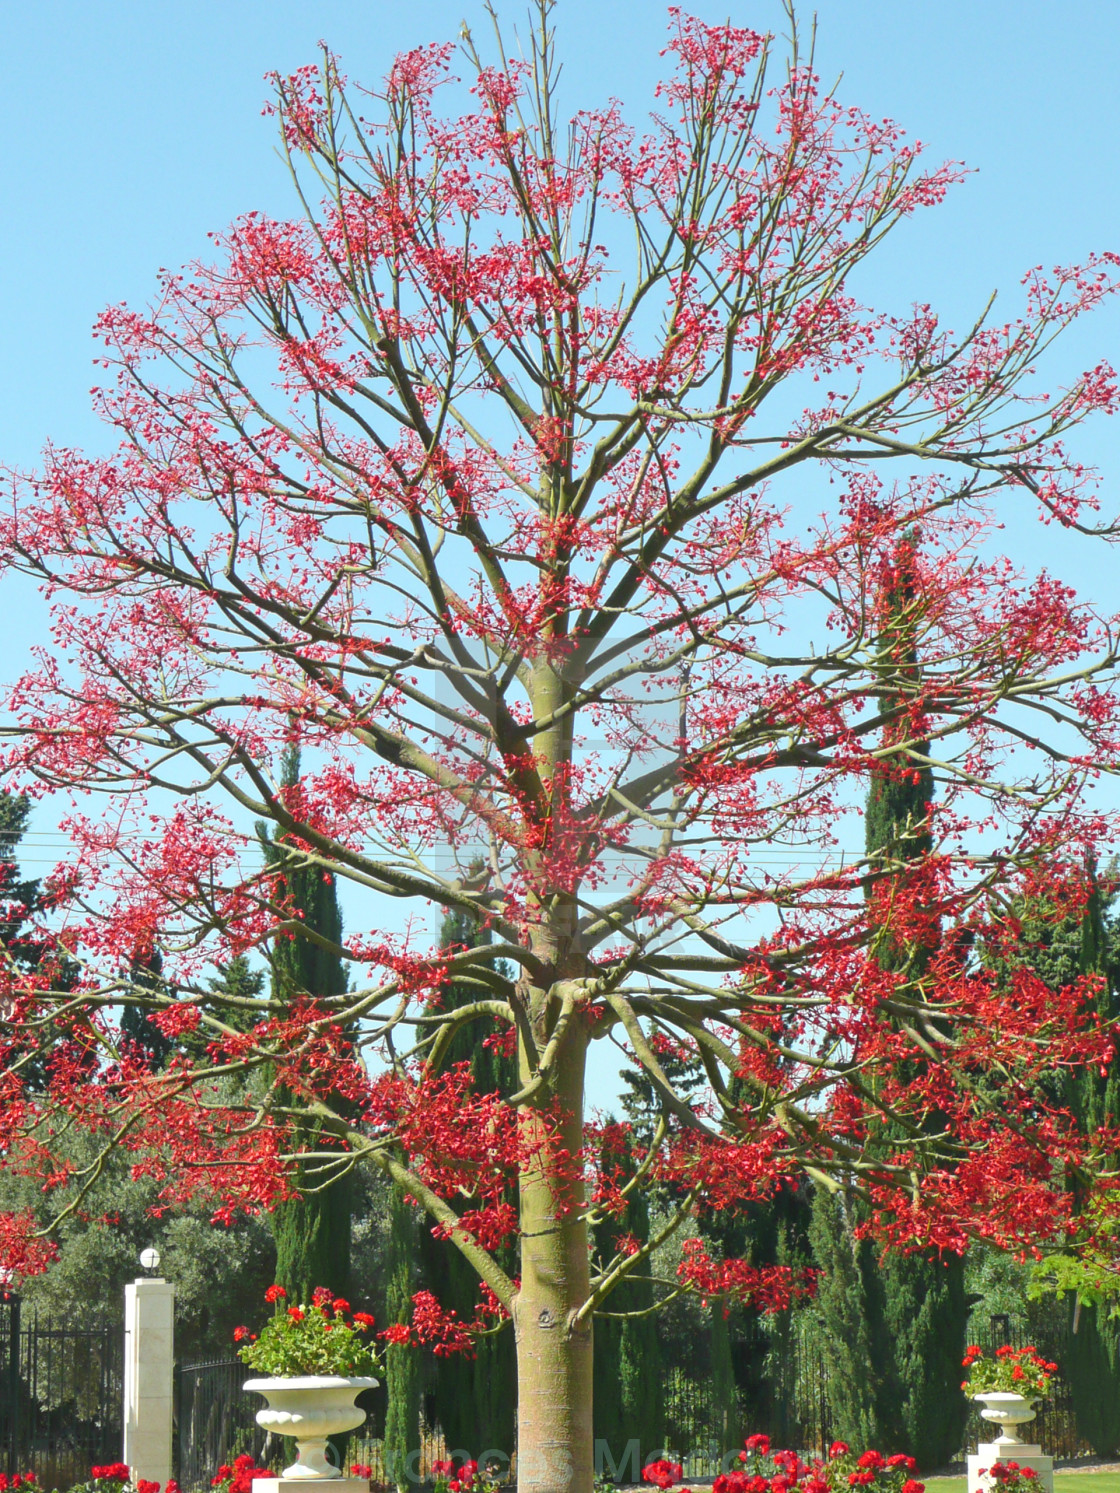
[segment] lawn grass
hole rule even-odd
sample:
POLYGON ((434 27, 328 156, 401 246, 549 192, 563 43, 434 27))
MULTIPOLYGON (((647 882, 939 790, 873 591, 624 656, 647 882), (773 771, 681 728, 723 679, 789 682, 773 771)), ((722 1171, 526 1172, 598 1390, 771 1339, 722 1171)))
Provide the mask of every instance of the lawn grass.
MULTIPOLYGON (((1054 1477, 1055 1493, 1120 1493, 1120 1473, 1111 1471, 1103 1472, 1078 1472, 1058 1471, 1054 1477)), ((966 1493, 966 1480, 963 1476, 953 1477, 936 1477, 924 1479, 931 1493, 966 1493)))

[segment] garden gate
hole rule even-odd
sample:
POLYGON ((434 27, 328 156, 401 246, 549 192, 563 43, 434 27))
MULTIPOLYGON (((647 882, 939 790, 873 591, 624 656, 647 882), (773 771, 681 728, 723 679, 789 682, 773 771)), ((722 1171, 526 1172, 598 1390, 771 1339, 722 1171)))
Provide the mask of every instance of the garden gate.
POLYGON ((123 1327, 118 1321, 77 1328, 22 1311, 18 1295, 9 1291, 0 1298, 0 1454, 7 1473, 34 1471, 45 1488, 64 1487, 86 1478, 91 1464, 119 1461, 122 1442, 123 1327))

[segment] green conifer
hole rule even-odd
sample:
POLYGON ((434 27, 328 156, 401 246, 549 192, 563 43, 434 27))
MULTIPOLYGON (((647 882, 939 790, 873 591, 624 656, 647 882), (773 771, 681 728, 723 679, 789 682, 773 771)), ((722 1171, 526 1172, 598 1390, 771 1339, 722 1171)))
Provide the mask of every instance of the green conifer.
MULTIPOLYGON (((1080 919, 1054 917, 1054 909, 1042 906, 1020 909, 1026 916, 1025 938, 1030 966, 1056 991, 1085 975, 1099 976, 1096 1011, 1103 1022, 1117 1022, 1120 1012, 1116 925, 1094 864, 1085 867, 1090 890, 1080 919)), ((1071 1328, 1062 1357, 1062 1369, 1069 1382, 1078 1429, 1097 1455, 1114 1456, 1120 1449, 1120 1322, 1105 1306, 1079 1305, 1070 1300, 1071 1328)), ((1120 1064, 1114 1059, 1103 1073, 1093 1069, 1065 1072, 1061 1098, 1087 1134, 1120 1118, 1120 1064)), ((1079 1203, 1082 1191, 1077 1178, 1073 1179, 1075 1200, 1079 1203)))
MULTIPOLYGON (((517 1396, 516 1358, 512 1327, 508 1321, 499 1330, 478 1339, 474 1359, 456 1355, 437 1358, 431 1366, 432 1405, 449 1450, 477 1456, 490 1451, 509 1456, 514 1451, 517 1396)), ((479 1297, 478 1277, 452 1242, 433 1236, 430 1226, 420 1227, 420 1251, 424 1278, 444 1307, 454 1310, 463 1321, 474 1317, 479 1297)), ((469 1062, 476 1092, 512 1094, 515 1086, 515 1060, 478 1041, 477 1029, 460 1031, 450 1043, 444 1060, 445 1066, 469 1062)), ((449 913, 439 931, 441 947, 472 947, 492 941, 488 930, 479 928, 468 916, 449 913)), ((479 988, 464 981, 451 980, 443 992, 444 1009, 451 1010, 479 999, 479 988)), ((516 1247, 511 1245, 498 1252, 501 1265, 512 1274, 517 1274, 516 1247)))
MULTIPOLYGON (((422 1362, 418 1348, 407 1344, 390 1344, 386 1350, 386 1375, 387 1403, 383 1451, 386 1477, 403 1493, 415 1484, 419 1473, 420 1421, 422 1378, 422 1362)), ((411 1320, 412 1298, 417 1288, 417 1215, 400 1186, 394 1183, 390 1192, 390 1224, 386 1287, 386 1319, 389 1324, 406 1324, 411 1320)))
MULTIPOLYGON (((340 953, 342 922, 334 876, 304 861, 282 840, 260 835, 267 864, 282 870, 282 893, 304 926, 322 941, 296 933, 278 940, 271 950, 273 999, 285 1005, 301 997, 325 1000, 345 993, 348 979, 340 953)), ((343 1297, 349 1289, 353 1182, 349 1171, 330 1179, 304 1173, 295 1179, 302 1195, 279 1204, 271 1215, 277 1254, 276 1279, 292 1301, 309 1301, 314 1288, 324 1285, 343 1297)), ((282 789, 295 789, 300 778, 300 753, 294 746, 285 755, 281 777, 282 789)), ((310 1119, 301 1129, 297 1144, 313 1150, 328 1143, 310 1119)))
MULTIPOLYGON (((605 1468, 631 1466, 626 1450, 632 1441, 638 1440, 638 1469, 664 1444, 665 1429, 662 1361, 656 1314, 651 1310, 655 1297, 648 1264, 633 1278, 618 1285, 607 1300, 603 1313, 595 1317, 593 1351, 594 1392, 593 1397, 594 1435, 597 1442, 604 1442, 611 1460, 602 1464, 605 1468)), ((650 1227, 649 1202, 644 1192, 631 1193, 623 1214, 604 1216, 594 1229, 593 1245, 596 1262, 603 1267, 616 1256, 620 1239, 629 1235, 640 1244, 648 1243, 650 1227)), ((632 1145, 625 1136, 618 1151, 603 1156, 604 1167, 617 1166, 624 1177, 632 1168, 632 1145)))
MULTIPOLYGON (((170 1058, 175 1045, 150 1018, 148 1011, 142 1005, 125 1004, 121 1018, 121 1035, 144 1055, 151 1068, 156 1070, 162 1069, 170 1058)), ((142 998, 167 992, 162 976, 163 957, 159 950, 154 948, 149 954, 135 957, 129 975, 129 983, 133 993, 142 998)))
MULTIPOLYGON (((829 1343, 833 1411, 853 1440, 910 1452, 925 1471, 946 1464, 959 1448, 968 1408, 959 1386, 969 1310, 962 1257, 936 1251, 880 1255, 857 1237, 860 1215, 821 1191, 814 1206, 814 1243, 837 1276, 823 1285, 819 1309, 829 1343), (865 1363, 862 1373, 849 1373, 847 1362, 854 1355, 865 1363)), ((917 873, 932 847, 930 815, 934 786, 927 742, 909 740, 914 724, 906 710, 921 684, 917 645, 921 600, 915 577, 917 544, 910 536, 899 545, 891 577, 882 595, 878 645, 883 709, 898 711, 898 720, 884 732, 885 744, 897 743, 897 750, 882 755, 872 772, 866 811, 867 889, 872 915, 883 919, 873 935, 872 951, 878 964, 919 984, 929 964, 935 929, 918 936, 906 929, 900 937, 890 914, 891 892, 917 873)))

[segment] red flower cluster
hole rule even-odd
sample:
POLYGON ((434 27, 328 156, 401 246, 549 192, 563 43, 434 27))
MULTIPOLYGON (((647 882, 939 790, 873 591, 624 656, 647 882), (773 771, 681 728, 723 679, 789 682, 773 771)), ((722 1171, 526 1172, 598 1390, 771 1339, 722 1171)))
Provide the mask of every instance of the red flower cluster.
POLYGON ((221 1489, 223 1493, 252 1493, 252 1483, 255 1478, 271 1477, 276 1475, 268 1469, 255 1466, 254 1459, 250 1454, 243 1454, 236 1457, 232 1466, 225 1464, 221 1465, 211 1483, 211 1487, 221 1489))
POLYGON ((0 1493, 14 1493, 14 1490, 24 1489, 26 1493, 39 1487, 37 1476, 34 1472, 8 1474, 0 1473, 0 1493))
POLYGON ((131 1478, 130 1469, 125 1463, 119 1462, 117 1463, 91 1467, 90 1472, 90 1478, 94 1481, 106 1480, 111 1481, 129 1482, 131 1478))
POLYGON ((1013 1493, 1013 1490, 1022 1489, 1026 1493, 1032 1493, 1038 1485, 1038 1475, 1035 1470, 1013 1461, 1005 1462, 998 1461, 989 1469, 979 1469, 979 1478, 1001 1493, 1013 1493))
POLYGON ((642 1469, 642 1481, 653 1484, 662 1490, 666 1490, 674 1486, 681 1478, 682 1470, 680 1464, 674 1464, 665 1459, 660 1459, 650 1463, 642 1469))
POLYGON ((485 1493, 494 1486, 487 1483, 481 1474, 476 1460, 468 1459, 458 1464, 451 1459, 433 1461, 432 1470, 436 1484, 437 1493, 485 1493))
POLYGON ((749 1469, 719 1476, 715 1480, 712 1493, 846 1493, 850 1489, 868 1489, 875 1493, 924 1493, 924 1485, 906 1475, 917 1469, 914 1459, 904 1454, 885 1456, 873 1448, 853 1457, 847 1443, 835 1440, 830 1447, 827 1461, 813 1460, 807 1463, 791 1450, 771 1450, 769 1437, 757 1433, 746 1440, 740 1459, 749 1469))

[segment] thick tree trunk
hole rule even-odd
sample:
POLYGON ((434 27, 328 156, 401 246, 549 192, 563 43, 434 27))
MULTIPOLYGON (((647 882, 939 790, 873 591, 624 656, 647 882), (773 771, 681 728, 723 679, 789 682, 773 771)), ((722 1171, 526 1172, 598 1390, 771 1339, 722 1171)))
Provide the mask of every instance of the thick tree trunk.
POLYGON ((555 1079, 539 1109, 527 1111, 525 1137, 534 1149, 520 1177, 521 1287, 514 1304, 518 1375, 518 1493, 592 1493, 594 1480, 592 1412, 593 1358, 591 1320, 576 1323, 574 1317, 589 1295, 589 1253, 581 1170, 583 1091, 586 1036, 575 1022, 558 1061, 555 1079))

